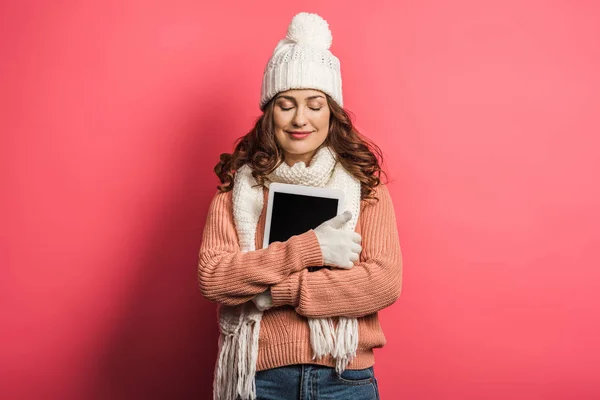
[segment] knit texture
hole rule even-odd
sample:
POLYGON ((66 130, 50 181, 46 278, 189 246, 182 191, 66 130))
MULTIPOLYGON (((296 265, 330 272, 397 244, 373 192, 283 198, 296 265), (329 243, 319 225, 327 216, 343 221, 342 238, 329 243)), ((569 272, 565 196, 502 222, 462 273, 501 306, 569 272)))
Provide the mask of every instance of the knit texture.
MULTIPOLYGON (((262 250, 266 206, 261 211, 254 237, 256 252, 241 252, 234 222, 232 192, 219 193, 214 197, 208 214, 199 255, 198 272, 200 290, 207 299, 225 305, 236 306, 247 302, 270 287, 274 306, 263 314, 258 341, 259 347, 256 370, 261 370, 294 364, 311 363, 336 367, 335 360, 330 356, 314 361, 310 341, 310 331, 306 318, 322 318, 342 316, 358 319, 359 339, 356 356, 348 366, 351 370, 366 368, 374 364, 373 348, 382 347, 386 341, 378 321, 377 312, 393 303, 401 293, 402 261, 393 206, 386 186, 378 186, 375 193, 379 201, 361 201, 361 213, 355 229, 363 238, 360 262, 351 269, 323 269, 309 273, 306 267, 322 265, 323 261, 318 241, 312 230, 283 242, 275 243, 262 250)), ((262 193, 266 205, 267 190, 262 193)))
POLYGON ((332 41, 332 36, 327 22, 321 17, 316 14, 308 13, 299 13, 291 20, 286 37, 279 41, 264 71, 261 91, 260 108, 264 109, 265 105, 278 93, 292 89, 314 89, 319 90, 331 96, 339 105, 343 106, 341 71, 339 59, 332 54, 329 49, 332 41))
MULTIPOLYGON (((218 363, 215 370, 214 400, 254 399, 256 394, 254 381, 258 352, 258 337, 263 313, 253 303, 235 307, 223 305, 219 308, 220 332, 218 363)), ((317 152, 308 167, 304 162, 295 163, 291 168, 285 163, 280 164, 276 170, 268 176, 267 187, 271 182, 290 183, 298 185, 336 188, 345 193, 343 207, 354 215, 360 215, 360 205, 361 183, 344 169, 341 163, 337 163, 334 151, 327 147, 322 147, 317 152)), ((308 319, 310 330, 310 340, 314 360, 330 355, 336 359, 336 371, 341 374, 351 360, 355 357, 358 343, 358 321, 341 316, 336 327, 332 318, 308 319)), ((251 168, 246 164, 236 172, 233 190, 233 212, 236 229, 242 252, 255 250, 254 235, 263 206, 263 191, 252 174, 251 168)), ((356 219, 345 222, 342 229, 354 232, 356 219)), ((269 290, 259 295, 272 300, 269 290)))

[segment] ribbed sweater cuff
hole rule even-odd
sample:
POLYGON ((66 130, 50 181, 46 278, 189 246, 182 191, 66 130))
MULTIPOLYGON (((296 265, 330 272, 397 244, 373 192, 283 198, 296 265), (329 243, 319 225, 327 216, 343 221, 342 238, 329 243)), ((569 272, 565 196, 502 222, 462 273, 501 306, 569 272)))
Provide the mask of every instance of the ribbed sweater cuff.
POLYGON ((300 250, 299 255, 302 260, 302 268, 298 271, 291 273, 288 277, 278 284, 271 286, 271 294, 274 307, 285 305, 297 306, 299 302, 300 287, 299 282, 301 271, 305 268, 312 266, 319 266, 323 264, 322 252, 316 234, 311 230, 303 234, 296 236, 289 240, 295 240, 294 244, 300 250))
POLYGON ((295 307, 299 304, 299 298, 300 286, 299 281, 301 272, 297 272, 291 274, 282 282, 271 287, 271 292, 273 307, 288 305, 295 307))
POLYGON ((302 234, 289 239, 295 241, 294 245, 300 250, 299 255, 302 261, 302 266, 299 270, 312 266, 320 266, 324 263, 323 259, 321 249, 316 235, 312 229, 302 234))

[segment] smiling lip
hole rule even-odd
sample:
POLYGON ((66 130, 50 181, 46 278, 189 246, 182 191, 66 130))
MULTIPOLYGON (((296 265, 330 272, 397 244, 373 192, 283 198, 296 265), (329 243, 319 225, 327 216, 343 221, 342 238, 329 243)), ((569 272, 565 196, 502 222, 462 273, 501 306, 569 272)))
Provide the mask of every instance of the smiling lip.
POLYGON ((291 134, 289 135, 296 139, 301 139, 305 138, 311 134, 311 132, 309 131, 291 131, 287 133, 291 134))

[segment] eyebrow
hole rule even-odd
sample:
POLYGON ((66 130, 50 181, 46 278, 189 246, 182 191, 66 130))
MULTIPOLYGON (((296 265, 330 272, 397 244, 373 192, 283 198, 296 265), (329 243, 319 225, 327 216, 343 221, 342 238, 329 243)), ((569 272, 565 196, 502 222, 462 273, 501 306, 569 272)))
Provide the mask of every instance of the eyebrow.
MULTIPOLYGON (((296 102, 296 98, 292 96, 283 95, 279 95, 277 98, 277 99, 282 98, 295 102, 296 102)), ((306 100, 312 100, 317 98, 321 98, 325 99, 325 97, 321 95, 315 95, 313 96, 307 97, 306 100)))

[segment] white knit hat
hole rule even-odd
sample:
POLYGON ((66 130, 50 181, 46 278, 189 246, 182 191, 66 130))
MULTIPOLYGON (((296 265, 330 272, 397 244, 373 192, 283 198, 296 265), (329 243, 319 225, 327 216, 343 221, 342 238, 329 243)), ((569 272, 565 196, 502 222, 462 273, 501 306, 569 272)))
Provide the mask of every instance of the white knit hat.
POLYGON ((332 35, 327 22, 317 14, 303 12, 294 16, 288 28, 287 34, 285 39, 280 40, 274 52, 265 69, 263 78, 260 103, 261 111, 274 96, 283 91, 294 89, 314 89, 322 91, 332 97, 339 105, 343 107, 341 74, 339 59, 329 51, 332 41, 332 35))

